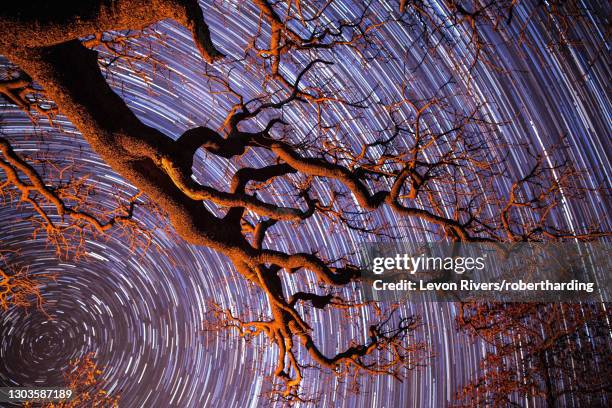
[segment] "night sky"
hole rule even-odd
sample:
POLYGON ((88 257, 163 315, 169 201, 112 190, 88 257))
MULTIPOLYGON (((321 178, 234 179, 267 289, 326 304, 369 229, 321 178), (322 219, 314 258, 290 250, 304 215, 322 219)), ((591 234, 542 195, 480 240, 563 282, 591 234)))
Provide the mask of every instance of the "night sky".
MULTIPOLYGON (((143 224, 158 226, 150 250, 132 252, 124 237, 115 236, 87 241, 87 257, 60 260, 41 234, 34 238, 27 207, 4 203, 0 208, 0 242, 3 248, 20 250, 14 259, 30 268, 32 275, 55 273, 56 281, 45 280, 43 290, 50 319, 35 309, 12 308, 0 314, 0 385, 57 385, 71 360, 92 351, 101 367, 106 391, 121 395, 120 406, 131 407, 264 406, 259 394, 274 369, 276 353, 263 336, 248 344, 232 335, 217 335, 204 331, 203 319, 210 300, 238 311, 250 310, 253 316, 268 309, 264 296, 238 274, 229 260, 207 248, 188 245, 143 209, 136 213, 143 224)), ((570 47, 549 47, 550 40, 561 35, 539 17, 530 19, 525 32, 531 45, 520 44, 510 34, 526 20, 529 9, 518 8, 506 39, 488 29, 481 34, 494 45, 493 66, 481 63, 470 69, 469 36, 460 26, 447 31, 454 45, 432 57, 419 44, 418 32, 398 24, 387 24, 377 34, 390 58, 363 63, 349 50, 336 50, 333 65, 321 69, 320 74, 336 78, 353 96, 368 95, 382 102, 399 98, 405 82, 414 98, 427 99, 442 91, 455 96, 447 101, 457 108, 486 102, 480 111, 493 121, 506 123, 496 136, 510 143, 527 143, 542 153, 564 140, 569 144, 568 157, 586 171, 587 182, 593 187, 610 182, 611 64, 606 34, 609 29, 610 4, 593 4, 593 14, 577 22, 571 33, 583 42, 570 47)), ((136 70, 125 64, 112 65, 108 80, 142 121, 176 138, 188 128, 205 124, 219 126, 230 107, 226 100, 211 95, 203 73, 205 68, 188 32, 172 22, 161 22, 153 27, 163 40, 151 37, 133 41, 133 49, 145 51, 151 42, 161 70, 148 63, 137 64, 136 70)), ((424 407, 446 405, 477 370, 483 346, 455 330, 452 303, 405 305, 406 311, 422 314, 424 324, 417 335, 428 342, 435 355, 428 366, 410 373, 404 384, 387 377, 364 378, 361 394, 354 396, 330 374, 306 371, 305 388, 321 395, 321 406, 424 407)), ((0 101, 1 130, 22 153, 75 157, 81 171, 96 183, 98 201, 112 206, 114 191, 136 192, 94 154, 72 125, 60 115, 54 128, 42 119, 35 128, 27 115, 5 101, 0 101)), ((202 4, 216 46, 229 56, 223 64, 235 64, 231 84, 247 96, 257 91, 261 77, 238 60, 247 36, 257 30, 258 12, 250 6, 235 7, 231 1, 218 5, 202 4)), ((273 246, 291 252, 323 247, 329 255, 355 252, 368 237, 352 231, 333 231, 322 218, 312 218, 298 231, 287 223, 276 226, 273 246)), ((309 316, 317 338, 330 352, 358 334, 338 313, 316 311, 309 316)), ((589 199, 563 204, 559 222, 572 228, 598 218, 609 231, 609 203, 589 199)), ((221 187, 238 163, 212 160, 200 151, 194 166, 197 179, 221 187)), ((374 139, 379 119, 373 108, 360 120, 346 125, 343 143, 354 146, 374 139)), ((375 222, 391 223, 405 239, 427 240, 427 236, 385 208, 374 213, 375 222)), ((509 175, 517 177, 526 170, 526 158, 518 151, 509 151, 509 175)), ((361 7, 341 0, 326 11, 335 18, 349 16, 361 7)), ((265 162, 253 151, 241 159, 240 164, 258 168, 265 162)), ((384 1, 373 6, 379 16, 397 10, 397 4, 384 1)), ((309 123, 300 110, 283 112, 291 123, 309 123)), ((340 118, 345 114, 341 105, 326 113, 340 118)), ((287 76, 294 75, 295 66, 282 66, 287 76)), ((283 191, 271 192, 267 199, 278 200, 283 191)), ((360 296, 359 291, 346 287, 347 296, 360 296)), ((447 118, 441 113, 437 120, 441 130, 447 118)), ((285 277, 290 288, 297 284, 285 277)), ((437 4, 441 16, 445 9, 437 4)))

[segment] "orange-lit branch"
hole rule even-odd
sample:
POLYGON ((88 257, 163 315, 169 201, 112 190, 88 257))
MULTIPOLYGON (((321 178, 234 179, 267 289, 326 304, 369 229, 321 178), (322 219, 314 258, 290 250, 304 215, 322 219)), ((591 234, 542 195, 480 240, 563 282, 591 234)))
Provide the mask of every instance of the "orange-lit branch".
POLYGON ((87 186, 86 177, 81 179, 71 179, 67 184, 59 186, 51 186, 43 180, 39 172, 16 153, 6 138, 0 136, 0 168, 3 172, 4 178, 1 188, 6 189, 15 188, 18 192, 18 200, 25 203, 29 204, 40 218, 40 228, 36 229, 35 234, 40 230, 45 232, 50 242, 55 245, 58 255, 64 256, 73 250, 78 257, 84 243, 86 230, 92 233, 105 234, 114 227, 118 226, 143 236, 146 242, 150 241, 150 236, 133 219, 133 214, 139 195, 133 196, 129 201, 128 205, 120 209, 121 215, 115 215, 111 212, 103 221, 104 213, 100 210, 96 213, 79 209, 88 207, 86 202, 89 197, 89 192, 93 187, 87 186))
POLYGON ((28 307, 35 305, 39 310, 43 310, 44 298, 40 290, 41 283, 40 276, 30 276, 25 268, 14 271, 0 267, 0 309, 6 311, 12 306, 21 307, 28 307))
MULTIPOLYGON (((140 121, 121 97, 111 89, 99 67, 99 53, 82 44, 81 37, 101 46, 101 31, 137 30, 168 17, 189 29, 204 61, 211 63, 222 56, 212 42, 202 11, 195 0, 158 0, 154 8, 145 0, 117 0, 109 10, 103 2, 88 2, 76 28, 66 26, 74 11, 58 8, 57 14, 44 16, 24 10, 12 14, 0 9, 0 30, 15 34, 0 38, 0 51, 38 83, 106 163, 160 207, 184 241, 213 249, 230 258, 239 273, 255 285, 267 300, 271 316, 249 323, 222 309, 214 309, 212 328, 236 328, 244 338, 263 333, 280 352, 275 374, 281 385, 273 394, 291 400, 304 400, 301 388, 305 368, 325 368, 345 377, 357 373, 398 377, 423 362, 422 344, 411 340, 419 319, 377 311, 365 337, 345 346, 343 351, 329 355, 321 352, 302 308, 354 310, 365 307, 361 302, 345 298, 330 290, 344 288, 361 279, 361 271, 346 254, 325 256, 317 249, 293 252, 269 238, 282 222, 296 229, 319 215, 358 233, 378 232, 379 226, 369 226, 367 215, 385 207, 412 228, 424 230, 438 238, 455 241, 534 241, 565 238, 590 239, 607 234, 589 226, 579 230, 550 222, 560 202, 599 192, 583 187, 571 165, 560 157, 530 158, 537 171, 508 178, 506 151, 526 146, 509 146, 499 139, 499 125, 484 114, 479 102, 456 108, 446 99, 470 99, 468 95, 432 95, 421 101, 406 92, 399 100, 376 101, 369 95, 361 95, 322 74, 332 68, 334 52, 318 53, 337 47, 349 47, 367 63, 370 59, 387 57, 376 36, 377 27, 395 20, 392 16, 373 17, 366 6, 354 21, 329 22, 323 15, 330 2, 307 6, 302 2, 276 3, 254 0, 253 6, 261 12, 260 25, 244 51, 246 66, 262 68, 261 92, 249 99, 232 86, 231 73, 222 63, 204 71, 212 95, 228 98, 228 113, 217 120, 219 127, 197 126, 179 135, 168 135, 140 121), (201 148, 211 157, 233 164, 239 169, 226 180, 195 181, 194 157, 201 148), (326 293, 303 289, 293 294, 284 283, 284 274, 304 280, 309 288, 321 287, 326 293), (259 169, 244 168, 241 156, 253 151, 266 161, 259 169), (362 147, 345 144, 347 132, 365 128, 362 147), (381 128, 368 129, 359 121, 367 114, 376 115, 381 128), (300 68, 292 81, 281 75, 284 62, 300 68), (305 350, 312 363, 306 367, 297 358, 299 348, 305 350), (327 112, 329 104, 340 105, 343 118, 327 112), (282 193, 269 200, 274 185, 282 186, 282 193), (291 122, 287 109, 296 109, 298 119, 291 122), (209 210, 203 201, 211 202, 218 211, 209 210), (304 25, 299 36, 295 24, 304 25), (269 25, 270 39, 263 34, 269 25)), ((53 237, 58 222, 47 214, 43 201, 53 207, 59 216, 74 222, 77 229, 105 233, 115 226, 130 226, 136 198, 132 198, 122 214, 100 219, 97 213, 68 205, 59 190, 51 188, 3 142, 1 163, 8 181, 36 211, 53 237)), ((478 57, 486 47, 480 35, 480 24, 492 21, 484 17, 500 8, 467 8, 448 1, 455 25, 469 24, 478 57)), ((436 22, 429 10, 416 10, 419 15, 436 22)), ((409 2, 401 9, 407 13, 421 2, 409 2)), ((319 235, 309 241, 322 242, 319 235)))
MULTIPOLYGON (((73 360, 65 375, 65 383, 64 387, 72 390, 72 397, 68 400, 44 403, 38 406, 41 408, 82 408, 86 407, 105 408, 118 408, 120 396, 111 396, 102 387, 102 378, 103 371, 99 368, 94 359, 94 353, 88 353, 83 358, 73 360)), ((29 408, 33 407, 33 403, 25 403, 23 408, 29 408)))

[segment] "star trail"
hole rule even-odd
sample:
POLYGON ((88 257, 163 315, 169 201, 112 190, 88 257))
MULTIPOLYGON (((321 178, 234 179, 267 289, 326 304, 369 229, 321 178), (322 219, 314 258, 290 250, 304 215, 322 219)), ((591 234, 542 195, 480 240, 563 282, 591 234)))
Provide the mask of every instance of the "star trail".
MULTIPOLYGON (((118 234, 85 242, 85 257, 60 259, 41 233, 34 238, 29 209, 6 200, 0 208, 0 241, 2 248, 19 251, 14 258, 35 276, 53 274, 55 279, 42 279, 46 312, 15 307, 0 313, 0 386, 58 386, 71 360, 93 351, 107 391, 121 396, 121 407, 266 407, 266 399, 260 396, 273 372, 278 353, 262 335, 246 344, 235 333, 217 334, 206 331, 203 323, 211 301, 240 312, 247 304, 252 318, 269 310, 266 298, 236 272, 231 261, 215 251, 183 242, 158 216, 139 208, 136 217, 153 230, 151 247, 145 251, 131 248, 118 234)), ((550 40, 566 34, 543 16, 530 14, 531 7, 517 7, 512 25, 503 33, 487 28, 478 33, 495 49, 490 62, 473 65, 469 29, 462 25, 449 26, 445 33, 451 39, 433 55, 426 51, 420 31, 397 22, 384 25, 375 33, 387 56, 363 63, 350 48, 333 51, 334 64, 319 68, 318 75, 337 79, 349 98, 367 97, 382 102, 401 99, 404 85, 416 99, 430 99, 442 91, 454 95, 447 100, 450 110, 463 111, 475 107, 492 122, 503 123, 497 136, 510 144, 527 143, 547 157, 555 155, 550 149, 564 141, 569 147, 566 154, 584 172, 588 187, 609 186, 612 106, 610 102, 610 4, 585 2, 586 16, 572 28, 572 35, 581 38, 581 45, 553 46, 550 40), (530 44, 520 43, 517 27, 523 27, 530 44)), ((206 124, 219 126, 231 107, 224 99, 211 94, 205 74, 207 69, 186 29, 166 20, 151 27, 157 35, 133 40, 132 49, 145 54, 152 50, 156 63, 116 64, 105 70, 108 81, 142 122, 176 138, 189 128, 206 124)), ((330 373, 306 370, 305 388, 321 397, 320 406, 349 407, 422 407, 447 406, 478 369, 485 345, 457 331, 453 303, 405 304, 401 313, 422 315, 423 324, 416 335, 428 343, 434 355, 424 367, 411 371, 403 384, 385 376, 363 378, 358 396, 330 373)), ((21 154, 49 154, 72 158, 96 186, 96 200, 112 208, 117 188, 129 196, 137 190, 110 169, 60 113, 52 127, 44 118, 35 125, 21 110, 4 100, 0 100, 0 129, 21 154)), ((228 76, 233 87, 246 95, 256 95, 262 83, 258 73, 239 60, 247 37, 258 30, 259 13, 254 7, 229 1, 218 4, 201 3, 215 43, 237 68, 228 76)), ((274 247, 290 253, 318 249, 331 256, 356 252, 367 238, 353 230, 335 231, 326 219, 315 216, 297 230, 288 222, 275 226, 274 247)), ((336 312, 316 310, 307 317, 324 349, 330 351, 360 334, 336 312)), ((609 230, 609 203, 588 198, 581 201, 563 202, 559 221, 572 229, 596 219, 609 230)), ((217 159, 199 151, 194 164, 194 177, 220 189, 225 185, 238 164, 217 159)), ((346 124, 347 132, 337 138, 351 147, 374 141, 382 123, 376 109, 369 109, 366 117, 346 124)), ((409 241, 432 239, 416 222, 403 219, 386 207, 373 211, 371 223, 395 225, 395 231, 409 241)), ((508 176, 517 178, 527 170, 527 158, 518 150, 500 146, 500 154, 508 156, 508 176)), ((324 11, 331 20, 355 19, 360 2, 337 1, 324 11)), ((296 138, 307 138, 307 120, 300 109, 288 107, 282 111, 287 122, 304 124, 296 138)), ((372 4, 373 15, 394 15, 399 7, 395 2, 377 1, 372 4)), ((254 151, 241 158, 243 166, 262 167, 268 157, 254 151)), ((431 7, 442 17, 451 18, 445 1, 431 1, 431 7)), ((335 118, 347 117, 342 104, 335 104, 325 114, 335 118)), ((272 202, 285 194, 281 186, 274 186, 264 198, 272 202)), ((294 292, 301 284, 297 278, 284 276, 287 289, 294 292)), ((443 129, 452 121, 442 113, 431 126, 443 129)), ((357 284, 341 289, 349 297, 361 298, 357 284)), ((294 79, 298 67, 280 65, 285 76, 294 79)), ((329 194, 324 183, 319 183, 320 195, 329 194)), ((363 322, 373 318, 364 311, 363 322)), ((527 406, 536 406, 534 401, 522 401, 527 406)))

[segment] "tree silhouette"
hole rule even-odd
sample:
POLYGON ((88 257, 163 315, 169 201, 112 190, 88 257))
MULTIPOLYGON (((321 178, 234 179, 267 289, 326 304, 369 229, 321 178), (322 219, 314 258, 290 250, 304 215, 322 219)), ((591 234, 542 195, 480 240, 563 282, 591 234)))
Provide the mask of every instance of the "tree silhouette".
MULTIPOLYGON (((278 223, 289 223, 298 228, 307 220, 320 217, 337 226, 367 234, 390 235, 388 226, 373 224, 368 216, 384 206, 402 218, 418 220, 422 229, 448 240, 472 242, 522 241, 573 238, 593 239, 605 234, 595 221, 578 232, 553 220, 560 202, 596 193, 582 184, 580 171, 562 157, 545 157, 526 146, 508 146, 496 133, 499 125, 482 113, 479 104, 458 109, 448 101, 460 96, 442 87, 425 100, 415 97, 406 83, 400 100, 378 100, 342 86, 323 74, 333 63, 334 49, 350 49, 362 62, 390 58, 376 32, 379 27, 394 22, 415 26, 413 18, 433 15, 416 3, 401 2, 402 13, 376 16, 366 4, 353 21, 331 21, 323 17, 328 1, 305 6, 300 0, 283 5, 261 0, 247 4, 260 15, 259 29, 249 40, 240 63, 251 64, 264 72, 260 94, 248 98, 231 84, 231 70, 221 65, 224 48, 214 44, 203 14, 196 0, 68 1, 61 6, 42 1, 10 2, 0 12, 0 53, 19 69, 5 77, 0 92, 21 108, 53 117, 58 110, 74 124, 95 151, 110 167, 139 189, 169 219, 176 232, 188 243, 209 247, 228 257, 241 275, 260 289, 269 302, 269 315, 249 322, 213 304, 207 329, 236 329, 245 338, 263 333, 280 350, 275 375, 281 382, 274 395, 295 401, 306 398, 300 391, 305 367, 327 368, 341 376, 385 374, 401 378, 403 371, 422 364, 427 353, 411 335, 420 321, 414 316, 400 316, 392 307, 377 313, 381 320, 369 324, 366 337, 329 356, 320 349, 302 312, 305 307, 349 309, 378 306, 350 301, 336 291, 360 279, 361 270, 346 253, 334 259, 318 251, 292 253, 276 248, 270 234, 278 223), (206 69, 206 79, 212 93, 232 104, 219 128, 196 126, 175 137, 142 123, 109 85, 100 68, 100 57, 108 68, 118 60, 135 58, 124 45, 131 34, 167 18, 188 29, 203 60, 220 69, 206 69), (240 167, 222 189, 195 179, 194 156, 201 149, 213 160, 228 160, 240 167), (383 125, 356 148, 341 142, 348 123, 357 122, 365 111, 375 114, 383 125), (523 175, 511 180, 502 147, 522 150, 532 163, 523 175), (289 293, 283 283, 282 274, 303 278, 313 289, 289 293), (260 152, 268 164, 254 169, 240 164, 240 157, 252 151, 260 152), (281 185, 286 192, 280 201, 270 196, 270 185, 281 185), (284 114, 288 108, 299 110, 303 123, 298 123, 284 114), (339 105, 347 115, 340 120, 327 113, 339 105), (296 356, 301 347, 312 361, 304 363, 296 356), (307 138, 296 137, 299 127, 308 127, 307 138), (284 66, 298 67, 294 76, 286 73, 284 66), (319 194, 323 184, 333 193, 319 194)), ((103 211, 91 205, 82 180, 52 185, 11 148, 9 140, 2 137, 0 166, 4 172, 4 184, 35 210, 49 238, 61 244, 67 231, 103 233, 125 227, 128 235, 139 234, 133 215, 140 196, 123 198, 117 209, 103 211)), ((512 12, 515 2, 500 7, 469 10, 450 1, 457 23, 474 26, 474 59, 479 61, 483 47, 477 31, 481 24, 492 24, 487 13, 512 12)), ((435 21, 436 31, 446 28, 435 21)))
POLYGON ((601 304, 559 304, 525 303, 490 304, 482 303, 465 303, 460 305, 457 321, 459 329, 485 341, 490 348, 482 363, 482 376, 475 379, 457 395, 462 406, 490 406, 494 407, 523 406, 519 401, 533 398, 542 399, 549 408, 564 405, 591 406, 605 406, 612 395, 612 387, 610 367, 610 309, 601 304))

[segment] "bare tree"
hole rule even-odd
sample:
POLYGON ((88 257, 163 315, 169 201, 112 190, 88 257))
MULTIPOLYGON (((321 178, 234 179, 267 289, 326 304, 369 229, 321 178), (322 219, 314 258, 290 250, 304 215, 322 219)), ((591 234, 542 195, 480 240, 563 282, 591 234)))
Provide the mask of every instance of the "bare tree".
POLYGON ((482 375, 465 386, 458 396, 461 406, 490 406, 494 407, 523 406, 519 401, 529 398, 536 398, 545 402, 546 406, 553 407, 564 405, 591 406, 605 406, 612 395, 612 387, 610 367, 610 309, 601 304, 567 304, 511 303, 505 304, 461 303, 457 321, 459 329, 486 342, 490 350, 482 362, 482 375))
MULTIPOLYGON (((55 113, 55 107, 76 126, 97 154, 165 213, 178 234, 187 242, 212 248, 230 258, 238 272, 266 295, 270 314, 250 322, 213 304, 208 329, 234 328, 245 338, 264 333, 280 352, 274 375, 281 381, 273 395, 294 401, 307 398, 300 390, 304 368, 326 368, 345 378, 356 374, 404 376, 405 370, 422 365, 428 352, 412 335, 420 322, 416 316, 403 316, 392 307, 377 313, 379 320, 370 323, 365 337, 328 356, 316 344, 312 329, 303 312, 306 307, 344 310, 378 306, 347 300, 339 290, 360 279, 361 269, 345 254, 333 259, 317 251, 292 253, 276 249, 269 237, 278 223, 292 223, 296 227, 319 216, 339 226, 363 233, 387 234, 385 226, 371 224, 368 215, 384 206, 443 239, 472 242, 521 241, 572 238, 594 239, 604 234, 594 223, 579 231, 552 221, 561 202, 596 192, 582 185, 579 171, 561 157, 545 157, 520 146, 532 159, 532 167, 517 179, 510 179, 496 133, 499 125, 481 113, 479 104, 458 109, 448 100, 457 95, 443 95, 444 88, 424 100, 411 95, 407 87, 400 100, 378 101, 342 88, 321 73, 332 65, 333 49, 351 49, 366 63, 376 58, 389 58, 376 35, 377 28, 397 20, 392 16, 373 16, 366 4, 354 21, 330 21, 324 16, 329 1, 306 6, 303 2, 275 3, 259 0, 247 4, 260 12, 259 28, 245 47, 243 61, 256 63, 265 73, 259 95, 248 98, 233 88, 226 75, 208 69, 206 77, 212 93, 226 99, 231 105, 219 128, 194 127, 175 137, 143 124, 109 86, 99 66, 99 49, 121 60, 129 52, 120 46, 126 35, 117 37, 119 46, 103 32, 137 31, 163 19, 172 19, 189 30, 204 62, 217 65, 224 55, 213 42, 197 0, 118 0, 111 2, 85 1, 47 13, 43 2, 12 3, 0 10, 0 52, 23 72, 6 78, 0 92, 23 109, 55 113), (220 188, 194 180, 194 155, 202 148, 211 159, 230 160, 238 166, 229 184, 220 188), (385 124, 358 148, 342 143, 345 122, 358 121, 366 110, 379 116, 385 124), (259 169, 240 166, 240 157, 251 151, 262 152, 268 163, 259 169), (311 283, 311 290, 289 293, 283 282, 284 273, 311 283), (281 184, 287 193, 280 202, 267 196, 273 183, 281 184), (350 114, 339 120, 327 114, 329 106, 337 104, 350 114), (309 123, 294 123, 284 114, 289 109, 297 109, 309 123), (300 67, 293 76, 283 71, 283 63, 300 67), (297 349, 304 349, 311 362, 299 361, 297 349), (296 130, 301 126, 309 129, 305 139, 296 130), (332 192, 328 196, 318 192, 323 184, 332 192)), ((1 162, 7 185, 20 192, 19 199, 28 203, 43 221, 49 238, 73 229, 104 233, 115 228, 132 228, 137 197, 125 198, 118 210, 101 214, 81 204, 85 193, 74 193, 78 179, 69 188, 42 182, 37 170, 12 150, 9 140, 3 137, 1 162), (62 224, 48 215, 49 206, 40 203, 50 203, 62 224)), ((456 15, 468 18, 470 13, 455 6, 456 15)))

